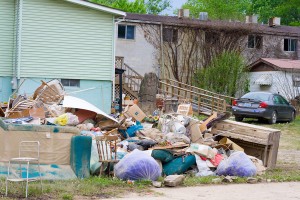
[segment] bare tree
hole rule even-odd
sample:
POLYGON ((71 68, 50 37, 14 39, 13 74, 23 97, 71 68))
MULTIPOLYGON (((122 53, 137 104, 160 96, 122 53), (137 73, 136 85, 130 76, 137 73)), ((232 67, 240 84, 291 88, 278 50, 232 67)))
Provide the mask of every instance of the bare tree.
POLYGON ((277 91, 284 96, 289 100, 290 100, 294 99, 300 95, 300 72, 298 71, 292 71, 289 73, 285 71, 280 71, 277 73, 273 74, 273 76, 275 83, 276 87, 275 85, 277 91))
POLYGON ((248 35, 252 30, 251 26, 248 28, 233 27, 219 22, 214 22, 214 24, 207 26, 192 26, 172 25, 142 24, 140 25, 144 33, 145 39, 157 49, 156 57, 158 61, 164 69, 160 71, 163 73, 163 77, 173 78, 181 82, 188 84, 192 84, 192 78, 196 70, 197 69, 208 66, 212 60, 214 58, 225 51, 234 51, 240 53, 246 48, 245 41, 248 35))

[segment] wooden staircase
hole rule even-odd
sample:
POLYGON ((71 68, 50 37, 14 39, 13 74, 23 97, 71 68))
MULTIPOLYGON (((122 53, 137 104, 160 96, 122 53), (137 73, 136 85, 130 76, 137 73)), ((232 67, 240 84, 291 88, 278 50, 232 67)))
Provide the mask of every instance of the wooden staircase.
POLYGON ((194 111, 197 111, 198 113, 202 113, 210 115, 214 112, 226 112, 228 107, 230 107, 230 102, 235 98, 228 96, 219 94, 206 90, 193 86, 182 83, 175 80, 169 79, 159 81, 160 84, 159 89, 160 94, 162 94, 166 97, 175 97, 179 100, 183 100, 191 103, 194 111))
MULTIPOLYGON (((124 57, 116 57, 115 63, 115 67, 120 69, 124 69, 125 71, 122 75, 123 84, 122 82, 123 93, 127 95, 125 96, 130 96, 130 99, 137 99, 140 88, 141 82, 143 78, 143 76, 141 75, 132 68, 125 63, 124 62, 124 57)), ((117 76, 119 75, 116 75, 115 80, 115 92, 116 96, 118 96, 120 87, 119 79, 117 76)))

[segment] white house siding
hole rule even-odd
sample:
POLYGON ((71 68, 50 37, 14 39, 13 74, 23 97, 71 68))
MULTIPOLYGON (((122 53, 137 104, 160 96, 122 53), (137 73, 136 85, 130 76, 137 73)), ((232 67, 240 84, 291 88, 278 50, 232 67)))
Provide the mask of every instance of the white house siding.
POLYGON ((300 94, 299 93, 300 88, 294 87, 293 86, 292 73, 280 71, 265 71, 263 72, 250 72, 250 90, 251 92, 260 91, 265 91, 274 93, 278 93, 290 100, 292 98, 300 94), (269 86, 265 85, 261 85, 255 84, 255 82, 262 74, 271 74, 273 78, 273 84, 269 86))
POLYGON ((12 76, 13 70, 13 63, 14 45, 13 47, 14 41, 14 36, 15 14, 15 1, 13 0, 0 0, 0 76, 12 76))
POLYGON ((66 2, 61 0, 23 0, 23 16, 21 38, 21 54, 20 77, 26 77, 55 78, 97 80, 112 80, 113 46, 113 15, 96 10, 66 2))
POLYGON ((126 23, 126 24, 135 25, 135 39, 133 40, 119 39, 117 37, 116 44, 116 56, 119 56, 124 57, 124 62, 134 69, 135 70, 142 75, 146 73, 153 72, 157 73, 159 65, 158 63, 157 65, 157 58, 154 57, 157 52, 151 44, 146 41, 143 31, 139 25, 135 24, 126 23))

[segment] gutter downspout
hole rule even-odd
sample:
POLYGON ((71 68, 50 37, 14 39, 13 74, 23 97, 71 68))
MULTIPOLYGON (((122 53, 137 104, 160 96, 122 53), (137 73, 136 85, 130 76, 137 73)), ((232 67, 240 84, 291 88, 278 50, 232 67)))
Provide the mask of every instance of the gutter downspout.
POLYGON ((17 21, 16 42, 16 60, 14 69, 14 73, 12 83, 12 89, 17 89, 19 85, 20 79, 21 58, 21 47, 22 23, 22 16, 23 4, 23 0, 18 0, 17 7, 17 21))
POLYGON ((165 79, 165 75, 164 71, 165 73, 164 66, 164 55, 163 50, 164 52, 163 43, 163 25, 164 24, 160 23, 160 38, 161 54, 161 74, 162 72, 161 77, 161 79, 163 80, 165 79))
POLYGON ((113 23, 115 23, 114 27, 113 42, 114 43, 113 46, 114 46, 113 53, 113 67, 114 65, 113 70, 112 76, 113 92, 112 90, 113 95, 112 99, 114 102, 115 98, 115 60, 116 48, 117 32, 116 34, 117 26, 120 22, 125 21, 125 16, 123 16, 123 18, 118 20, 118 19, 113 23))

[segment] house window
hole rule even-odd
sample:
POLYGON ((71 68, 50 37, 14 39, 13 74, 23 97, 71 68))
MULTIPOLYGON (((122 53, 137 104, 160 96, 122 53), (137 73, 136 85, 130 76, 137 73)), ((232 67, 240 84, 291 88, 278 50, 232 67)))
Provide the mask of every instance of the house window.
POLYGON ((296 51, 296 46, 297 40, 295 39, 284 39, 284 51, 296 51))
POLYGON ((123 39, 134 40, 135 38, 135 26, 131 25, 118 25, 118 38, 123 39))
POLYGON ((74 79, 61 79, 61 82, 63 86, 68 87, 80 87, 80 80, 74 79))
POLYGON ((166 42, 170 42, 177 43, 178 37, 178 31, 177 29, 169 28, 163 28, 163 41, 166 42))
POLYGON ((262 45, 262 36, 249 35, 248 38, 248 48, 250 48, 261 49, 262 45))

